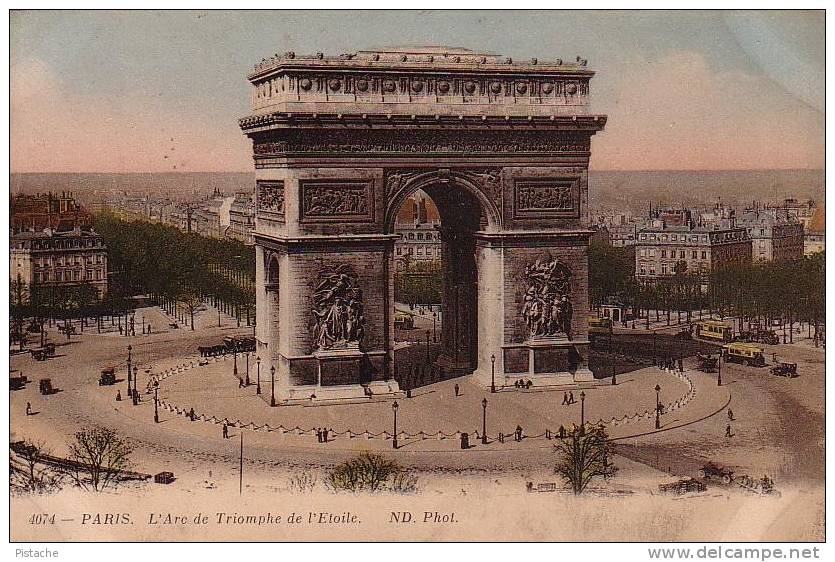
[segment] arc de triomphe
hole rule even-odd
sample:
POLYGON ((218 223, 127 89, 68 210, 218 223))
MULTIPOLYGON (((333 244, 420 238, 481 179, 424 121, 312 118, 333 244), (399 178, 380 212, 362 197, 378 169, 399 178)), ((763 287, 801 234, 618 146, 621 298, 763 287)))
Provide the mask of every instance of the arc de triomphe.
POLYGON ((277 401, 340 399, 398 393, 395 370, 393 253, 395 215, 406 198, 420 188, 433 198, 440 211, 444 270, 442 352, 438 362, 448 374, 470 374, 483 386, 506 386, 521 378, 542 386, 590 380, 586 312, 588 308, 588 169, 591 137, 606 124, 606 116, 592 113, 589 106, 591 72, 584 61, 516 61, 464 49, 430 48, 362 51, 337 57, 283 55, 263 60, 248 77, 252 85, 252 114, 240 120, 241 129, 252 140, 257 182, 256 247, 257 351, 268 374, 273 366, 277 401))

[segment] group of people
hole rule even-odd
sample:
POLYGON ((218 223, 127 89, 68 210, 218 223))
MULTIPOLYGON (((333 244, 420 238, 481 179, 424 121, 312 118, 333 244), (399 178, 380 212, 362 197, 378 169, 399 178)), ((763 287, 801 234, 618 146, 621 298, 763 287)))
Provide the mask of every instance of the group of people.
POLYGON ((515 380, 514 385, 516 389, 530 389, 533 385, 532 381, 530 380, 526 380, 520 379, 516 381, 515 380))
POLYGON ((570 392, 564 392, 564 396, 562 401, 562 405, 571 405, 575 403, 576 403, 575 396, 574 398, 573 392, 569 391, 570 392))
POLYGON ((672 371, 677 369, 683 373, 683 361, 681 358, 677 359, 670 357, 665 357, 660 360, 659 363, 660 368, 665 370, 672 371))
POLYGON ((324 428, 317 428, 316 431, 317 435, 317 439, 319 443, 329 443, 329 437, 331 430, 324 428))

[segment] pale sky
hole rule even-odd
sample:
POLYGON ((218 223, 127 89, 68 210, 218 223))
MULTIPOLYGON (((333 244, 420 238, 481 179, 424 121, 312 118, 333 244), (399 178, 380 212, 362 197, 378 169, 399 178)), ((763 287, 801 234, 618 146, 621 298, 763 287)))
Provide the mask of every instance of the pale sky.
POLYGON ((518 58, 567 59, 582 55, 597 74, 591 82, 594 110, 610 117, 605 131, 592 139, 593 169, 735 169, 824 167, 824 16, 821 12, 499 12, 495 11, 331 12, 40 12, 13 12, 11 18, 11 172, 139 172, 176 171, 251 171, 251 145, 238 128, 237 119, 248 113, 249 91, 245 76, 260 59, 283 52, 336 54, 389 45, 454 45, 518 58))

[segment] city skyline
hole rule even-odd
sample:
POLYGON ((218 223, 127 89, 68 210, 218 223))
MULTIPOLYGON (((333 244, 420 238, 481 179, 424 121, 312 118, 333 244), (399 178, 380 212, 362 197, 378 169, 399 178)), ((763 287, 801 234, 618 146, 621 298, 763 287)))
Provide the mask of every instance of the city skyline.
POLYGON ((46 12, 13 12, 11 22, 11 172, 115 172, 248 171, 252 167, 248 143, 236 121, 248 112, 249 88, 245 76, 254 63, 276 51, 322 52, 332 55, 383 45, 440 43, 499 53, 522 60, 585 57, 597 74, 592 83, 595 111, 610 115, 607 131, 594 139, 594 170, 823 169, 823 12, 437 12, 46 12), (513 32, 517 29, 530 30, 525 38, 513 32))

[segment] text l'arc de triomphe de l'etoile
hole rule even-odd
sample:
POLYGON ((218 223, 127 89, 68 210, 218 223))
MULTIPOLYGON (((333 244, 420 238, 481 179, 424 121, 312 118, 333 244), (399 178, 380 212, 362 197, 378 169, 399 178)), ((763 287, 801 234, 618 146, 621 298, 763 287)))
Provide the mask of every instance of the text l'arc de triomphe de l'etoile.
POLYGON ((335 57, 282 55, 261 61, 248 77, 252 85, 251 112, 239 125, 253 143, 257 185, 256 246, 257 351, 268 374, 273 366, 277 401, 323 400, 398 394, 394 332, 394 221, 404 199, 419 189, 430 195, 440 210, 443 260, 443 323, 439 364, 448 374, 471 374, 479 384, 504 386, 522 378, 538 386, 589 381, 587 317, 588 304, 588 171, 591 137, 605 126, 607 116, 594 114, 589 105, 591 72, 584 61, 520 61, 458 48, 434 47, 364 51, 335 57))

